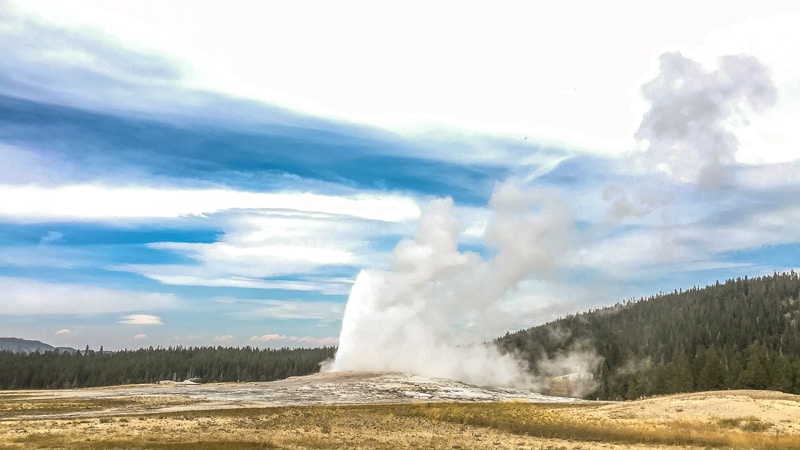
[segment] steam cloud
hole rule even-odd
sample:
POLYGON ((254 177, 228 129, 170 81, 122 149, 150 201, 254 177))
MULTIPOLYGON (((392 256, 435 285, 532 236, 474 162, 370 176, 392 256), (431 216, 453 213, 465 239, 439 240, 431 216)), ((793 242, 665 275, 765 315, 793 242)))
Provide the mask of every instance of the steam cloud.
POLYGON ((535 387, 537 383, 527 371, 527 364, 507 354, 503 355, 492 345, 477 343, 482 317, 526 276, 550 270, 569 243, 572 217, 555 192, 526 189, 513 179, 497 186, 490 202, 493 219, 485 231, 485 244, 493 251, 493 257, 486 259, 475 253, 458 251, 459 226, 452 213, 453 203, 450 199, 433 200, 422 213, 416 238, 402 241, 394 249, 391 272, 362 271, 358 276, 347 303, 342 326, 339 348, 330 370, 400 371, 453 379, 479 385, 535 387))
POLYGON ((642 87, 642 93, 652 108, 645 114, 635 137, 648 141, 649 145, 644 155, 646 164, 666 173, 676 181, 694 184, 700 189, 712 189, 721 185, 727 177, 727 170, 734 161, 739 145, 732 128, 747 122, 748 113, 762 111, 776 102, 777 92, 766 68, 755 57, 740 55, 722 56, 717 70, 706 71, 696 62, 677 53, 663 53, 660 58, 660 74, 642 87))
MULTIPOLYGON (((749 117, 774 105, 777 99, 777 91, 765 66, 754 57, 746 55, 728 55, 720 58, 718 69, 706 70, 697 62, 675 52, 661 54, 658 76, 643 85, 641 91, 650 108, 643 117, 635 137, 647 144, 644 152, 634 155, 629 162, 638 162, 646 171, 665 173, 671 182, 693 185, 699 190, 711 191, 722 186, 729 177, 739 146, 734 129, 747 124, 749 117)), ((671 202, 668 194, 659 188, 625 187, 612 183, 603 190, 602 197, 609 206, 609 214, 615 221, 628 217, 642 217, 671 202)))
MULTIPOLYGON (((400 242, 394 250, 391 272, 361 271, 352 290, 345 310, 337 355, 328 370, 337 371, 398 371, 454 379, 473 384, 533 388, 541 387, 541 381, 530 375, 527 364, 486 344, 479 344, 481 320, 528 276, 542 276, 559 264, 559 256, 568 252, 572 239, 573 217, 557 190, 529 189, 514 178, 496 186, 489 205, 493 217, 483 236, 491 257, 458 250, 459 226, 452 213, 453 203, 450 199, 433 200, 422 213, 416 238, 400 242)), ((677 53, 666 53, 660 56, 660 74, 641 89, 650 106, 635 136, 649 143, 645 151, 628 162, 643 162, 650 171, 664 172, 673 182, 695 185, 698 189, 713 189, 724 183, 739 146, 732 128, 747 121, 748 114, 771 106, 776 100, 776 91, 764 66, 751 56, 724 56, 717 70, 706 71, 697 63, 677 53)), ((644 189, 631 189, 610 183, 601 194, 612 217, 644 216, 670 201, 655 185, 644 189)), ((590 372, 600 360, 588 342, 539 364, 537 372, 547 376, 590 372)), ((590 391, 591 380, 583 386, 590 391)))

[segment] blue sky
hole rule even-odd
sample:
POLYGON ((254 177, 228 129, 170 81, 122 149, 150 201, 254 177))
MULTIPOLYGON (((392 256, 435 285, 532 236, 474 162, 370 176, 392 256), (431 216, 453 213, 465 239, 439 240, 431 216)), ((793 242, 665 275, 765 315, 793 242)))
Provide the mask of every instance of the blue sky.
MULTIPOLYGON (((489 204, 495 190, 509 182, 557 201, 563 214, 555 223, 534 207, 544 226, 562 227, 558 253, 547 271, 535 271, 499 302, 477 338, 483 339, 624 299, 710 283, 718 279, 800 269, 800 132, 798 128, 800 63, 800 8, 778 2, 672 3, 660 6, 566 4, 442 2, 235 2, 201 5, 185 2, 0 2, 0 316, 0 335, 39 339, 58 346, 121 348, 178 345, 316 346, 336 344, 347 295, 360 269, 388 269, 395 244, 414 235, 421 212, 434 198, 451 197, 461 230, 460 248, 491 258, 493 250, 482 238, 488 223, 498 220, 489 204)), ((550 242, 520 242, 521 249, 545 246, 550 242)))

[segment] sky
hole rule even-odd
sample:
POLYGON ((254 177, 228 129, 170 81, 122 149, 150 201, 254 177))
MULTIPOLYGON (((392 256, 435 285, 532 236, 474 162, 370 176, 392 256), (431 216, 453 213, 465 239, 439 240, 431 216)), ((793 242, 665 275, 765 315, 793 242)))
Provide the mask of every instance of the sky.
POLYGON ((204 345, 279 347, 336 345, 349 291, 361 269, 390 270, 395 246, 416 234, 422 212, 439 201, 451 202, 458 228, 457 249, 492 260, 499 243, 524 255, 547 251, 548 265, 526 273, 470 331, 474 340, 484 340, 580 311, 740 276, 757 276, 800 268, 800 58, 800 7, 792 2, 644 2, 298 1, 292 2, 0 1, 0 335, 37 339, 53 345, 112 349, 204 345), (532 234, 496 226, 508 212, 492 201, 510 190, 529 224, 549 231, 532 234))

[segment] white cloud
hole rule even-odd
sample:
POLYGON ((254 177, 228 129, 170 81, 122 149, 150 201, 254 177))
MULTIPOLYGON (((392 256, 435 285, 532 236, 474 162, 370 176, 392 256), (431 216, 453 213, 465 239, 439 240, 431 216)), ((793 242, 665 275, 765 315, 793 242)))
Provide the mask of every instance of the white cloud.
POLYGON ((800 231, 796 225, 800 220, 800 204, 781 205, 776 202, 768 212, 748 211, 746 207, 720 211, 708 207, 707 214, 694 221, 667 223, 639 228, 596 239, 573 251, 568 258, 570 267, 591 267, 610 274, 620 279, 635 279, 644 276, 658 276, 666 273, 749 267, 747 262, 722 260, 720 255, 740 251, 746 251, 768 246, 800 242, 800 231), (718 215, 730 218, 721 220, 718 215))
POLYGON ((60 329, 53 334, 58 335, 68 335, 72 334, 72 330, 68 329, 60 329))
POLYGON ((153 292, 140 292, 124 290, 116 290, 81 284, 52 283, 19 278, 0 277, 0 284, 3 288, 3 314, 18 315, 50 314, 85 315, 134 311, 145 309, 165 309, 177 307, 182 300, 173 294, 153 292))
POLYGON ((283 340, 287 338, 287 336, 278 334, 267 334, 260 336, 253 336, 248 340, 251 342, 267 342, 279 340, 283 340))
POLYGON ((757 165, 743 168, 737 172, 737 184, 747 188, 760 191, 771 190, 778 191, 785 188, 795 188, 800 187, 800 158, 798 160, 791 162, 757 165))
POLYGON ((143 219, 172 219, 184 216, 201 216, 234 209, 263 209, 296 211, 348 216, 362 219, 398 222, 413 220, 419 216, 419 209, 415 201, 408 197, 390 194, 361 194, 350 196, 336 196, 298 192, 266 193, 250 192, 222 189, 183 189, 166 186, 162 187, 123 187, 104 185, 69 185, 53 187, 30 185, 6 185, 0 185, 0 216, 10 220, 27 222, 63 220, 88 221, 109 221, 143 219))
POLYGON ((307 345, 320 346, 330 346, 337 345, 339 341, 337 337, 322 337, 322 338, 306 336, 299 337, 295 336, 289 336, 289 342, 307 345))
POLYGON ((161 325, 163 324, 161 320, 158 316, 142 314, 125 315, 118 323, 129 325, 161 325))
POLYGON ((53 231, 48 231, 48 233, 40 239, 40 244, 49 244, 57 242, 63 239, 64 234, 59 232, 53 231))
POLYGON ((334 346, 338 344, 338 337, 322 337, 300 336, 289 336, 278 334, 266 334, 261 336, 252 336, 249 340, 249 342, 256 343, 278 343, 290 346, 307 346, 311 347, 326 346, 334 346))
MULTIPOLYGON (((414 130, 431 123, 460 124, 460 128, 496 129, 566 141, 584 148, 620 152, 632 146, 631 134, 639 117, 635 91, 657 55, 669 48, 714 55, 748 53, 765 58, 794 85, 791 68, 797 68, 798 8, 786 2, 731 3, 722 8, 716 3, 699 4, 685 0, 656 5, 619 2, 596 4, 542 4, 520 1, 504 2, 501 6, 455 0, 435 3, 417 1, 383 4, 359 0, 314 4, 311 16, 306 2, 208 4, 146 1, 133 3, 86 0, 82 2, 16 2, 14 10, 66 29, 98 29, 130 46, 168 55, 185 71, 181 82, 188 87, 202 87, 246 98, 258 98, 299 110, 383 125, 398 130, 414 130), (184 13, 187 7, 192 9, 191 21, 184 13), (625 20, 618 14, 625 9, 625 20)), ((781 133, 785 133, 791 114, 782 114, 781 133)), ((137 102, 128 95, 119 102, 137 102)))
POLYGON ((219 344, 229 344, 233 343, 234 339, 235 338, 231 335, 223 335, 219 336, 214 336, 212 339, 213 342, 219 344))
POLYGON ((343 295, 348 293, 353 281, 349 279, 329 279, 323 278, 299 281, 267 280, 237 276, 195 268, 191 266, 124 265, 115 267, 116 270, 135 272, 161 283, 169 285, 249 288, 260 289, 317 292, 327 295, 343 295), (208 276, 202 276, 205 272, 208 276))
POLYGON ((188 243, 166 242, 149 244, 152 248, 174 252, 190 258, 197 263, 182 265, 118 265, 114 269, 134 272, 166 284, 263 288, 267 289, 314 290, 325 293, 342 294, 349 290, 351 280, 316 275, 316 271, 335 266, 350 267, 385 264, 383 249, 374 247, 373 242, 380 237, 402 232, 409 224, 394 224, 323 214, 241 212, 217 219, 225 234, 215 243, 188 243), (302 274, 304 280, 285 281, 267 280, 270 278, 302 274))
POLYGON ((800 11, 796 6, 790 7, 786 4, 783 11, 775 11, 770 16, 755 14, 748 20, 725 29, 710 33, 707 40, 692 53, 708 64, 722 54, 741 54, 754 55, 767 66, 778 91, 777 104, 769 110, 751 119, 747 127, 736 131, 737 137, 740 142, 737 158, 739 162, 750 164, 778 163, 797 160, 800 146, 800 129, 795 125, 800 105, 800 93, 797 89, 797 80, 800 76, 800 60, 786 56, 800 53, 800 41, 797 37, 800 11))
POLYGON ((761 62, 752 56, 728 55, 720 58, 718 68, 708 71, 696 61, 675 52, 660 55, 660 74, 642 87, 642 92, 651 107, 644 116, 635 137, 647 140, 648 146, 643 156, 646 164, 657 170, 663 171, 675 180, 695 184, 702 188, 716 188, 727 181, 729 171, 735 160, 739 145, 734 129, 742 129, 754 113, 761 113, 776 102, 777 93, 767 69, 761 62))
POLYGON ((7 145, 7 143, 0 143, 0 160, 5 161, 0 167, 0 178, 4 183, 15 184, 29 183, 35 180, 40 182, 51 183, 55 180, 62 180, 68 177, 64 175, 74 175, 73 163, 59 158, 53 155, 44 155, 34 150, 7 145))
POLYGON ((92 258, 85 250, 63 246, 56 246, 39 244, 34 246, 0 246, 0 265, 15 267, 44 267, 69 268, 84 265, 92 258))
POLYGON ((147 339, 147 335, 145 334, 138 334, 133 337, 134 340, 142 340, 147 339))
MULTIPOLYGON (((150 247, 161 250, 167 250, 186 255, 196 260, 208 263, 227 265, 232 264, 242 265, 242 261, 248 261, 248 266, 253 266, 261 264, 272 266, 272 270, 267 270, 268 274, 282 274, 298 272, 300 268, 330 265, 344 265, 353 264, 356 260, 356 256, 351 252, 343 248, 337 248, 320 239, 320 244, 315 247, 313 243, 303 244, 273 244, 271 238, 270 242, 230 243, 226 241, 211 243, 174 243, 170 242, 151 244, 150 247)), ((241 275, 248 275, 242 271, 241 275)))
POLYGON ((242 319, 278 319, 285 320, 294 319, 341 320, 344 310, 344 303, 338 302, 314 301, 286 300, 249 300, 240 302, 242 308, 247 308, 246 311, 237 312, 236 316, 242 319))

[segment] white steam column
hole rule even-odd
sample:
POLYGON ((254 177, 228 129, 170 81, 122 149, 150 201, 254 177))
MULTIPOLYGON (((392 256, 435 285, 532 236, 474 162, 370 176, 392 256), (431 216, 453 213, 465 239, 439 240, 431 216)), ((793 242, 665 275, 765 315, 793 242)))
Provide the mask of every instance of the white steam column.
POLYGON ((480 343, 491 336, 484 336, 483 321, 505 294, 531 272, 548 269, 568 236, 571 219, 550 195, 522 190, 517 183, 510 181, 497 187, 491 202, 493 221, 487 229, 485 237, 488 246, 498 251, 491 260, 485 260, 476 253, 458 251, 459 227, 452 213, 453 203, 449 198, 432 201, 422 214, 416 239, 400 241, 393 254, 391 272, 361 271, 350 294, 344 315, 338 351, 330 371, 381 371, 406 372, 452 379, 478 385, 534 388, 535 384, 524 362, 500 353, 494 346, 480 343))

